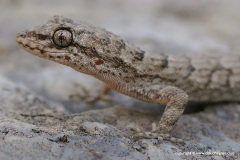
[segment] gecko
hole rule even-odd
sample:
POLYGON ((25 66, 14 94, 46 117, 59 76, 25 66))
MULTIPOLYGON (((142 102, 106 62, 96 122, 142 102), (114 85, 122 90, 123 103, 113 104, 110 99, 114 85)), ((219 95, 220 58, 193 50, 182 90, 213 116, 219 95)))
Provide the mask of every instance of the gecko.
POLYGON ((21 32, 17 34, 16 39, 17 44, 25 50, 35 55, 70 67, 77 71, 90 75, 104 82, 108 87, 121 93, 143 101, 165 105, 165 109, 159 122, 155 128, 150 132, 142 132, 136 133, 133 137, 138 139, 145 138, 152 138, 162 140, 169 140, 173 142, 180 142, 183 140, 169 136, 180 117, 183 113, 188 101, 201 102, 240 101, 240 55, 232 55, 234 56, 224 55, 212 56, 204 55, 199 57, 166 53, 153 54, 146 52, 124 40, 119 36, 112 33, 104 29, 84 22, 76 22, 71 19, 60 16, 54 16, 44 24, 37 26, 32 29, 21 32))

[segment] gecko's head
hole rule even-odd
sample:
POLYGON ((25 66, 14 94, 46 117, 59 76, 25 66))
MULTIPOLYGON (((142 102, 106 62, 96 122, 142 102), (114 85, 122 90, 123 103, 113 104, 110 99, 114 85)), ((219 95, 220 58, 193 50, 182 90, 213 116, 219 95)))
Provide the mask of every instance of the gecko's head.
POLYGON ((18 34, 16 38, 17 43, 24 49, 29 52, 40 57, 54 61, 71 67, 81 72, 89 74, 96 76, 101 72, 105 73, 108 72, 108 75, 113 75, 118 72, 113 72, 122 68, 126 70, 128 62, 140 61, 143 57, 143 54, 139 51, 135 49, 131 50, 130 54, 126 55, 126 47, 130 47, 119 37, 103 29, 82 22, 76 23, 70 19, 59 16, 55 16, 42 25, 18 34), (108 69, 111 68, 112 70, 108 69))
POLYGON ((70 20, 59 16, 54 16, 54 17, 44 24, 33 28, 20 33, 16 35, 16 41, 18 44, 20 46, 25 50, 33 54, 43 58, 48 59, 59 62, 65 62, 64 58, 69 61, 71 55, 74 51, 74 47, 76 39, 75 36, 74 26, 73 21, 70 20))

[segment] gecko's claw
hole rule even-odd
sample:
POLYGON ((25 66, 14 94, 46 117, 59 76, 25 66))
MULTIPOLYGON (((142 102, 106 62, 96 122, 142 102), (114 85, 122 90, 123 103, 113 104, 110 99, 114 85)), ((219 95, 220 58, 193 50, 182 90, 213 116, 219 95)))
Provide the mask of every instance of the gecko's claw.
POLYGON ((185 142, 181 139, 173 137, 168 134, 163 134, 152 132, 139 132, 141 133, 136 133, 136 134, 132 136, 132 139, 135 141, 137 141, 141 139, 158 139, 161 143, 163 140, 172 142, 173 143, 185 145, 185 142))

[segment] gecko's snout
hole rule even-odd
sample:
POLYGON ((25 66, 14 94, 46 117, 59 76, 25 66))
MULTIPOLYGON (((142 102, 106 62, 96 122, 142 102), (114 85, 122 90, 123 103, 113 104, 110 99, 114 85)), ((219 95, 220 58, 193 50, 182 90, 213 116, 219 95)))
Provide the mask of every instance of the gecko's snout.
POLYGON ((21 45, 27 43, 26 39, 25 41, 26 35, 26 33, 24 32, 20 32, 22 33, 17 33, 16 37, 16 41, 18 45, 21 45))
POLYGON ((30 42, 26 37, 26 33, 24 32, 19 32, 21 33, 17 33, 16 38, 16 43, 22 48, 26 50, 27 49, 28 49, 32 48, 30 42))
POLYGON ((18 42, 22 39, 20 38, 24 38, 24 34, 22 33, 17 33, 16 37, 16 41, 18 42))

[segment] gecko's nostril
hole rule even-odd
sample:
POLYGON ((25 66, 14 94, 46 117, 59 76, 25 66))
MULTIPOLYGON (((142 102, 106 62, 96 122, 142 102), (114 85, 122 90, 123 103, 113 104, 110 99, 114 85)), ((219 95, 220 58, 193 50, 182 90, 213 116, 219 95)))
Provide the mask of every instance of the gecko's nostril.
POLYGON ((19 33, 15 36, 18 38, 25 38, 26 36, 26 35, 22 33, 19 33))
POLYGON ((22 44, 26 36, 26 34, 22 33, 18 33, 16 36, 16 41, 18 44, 22 44))

